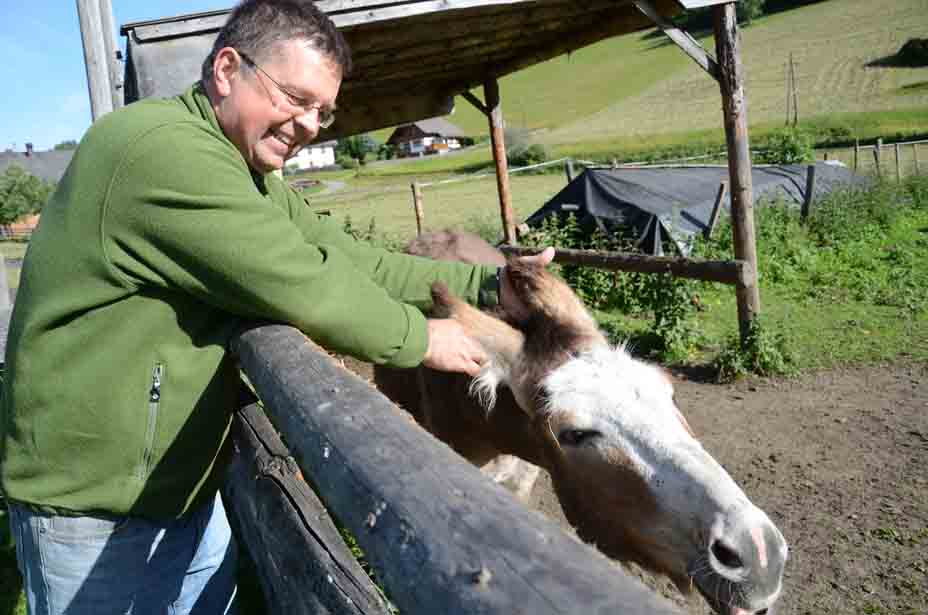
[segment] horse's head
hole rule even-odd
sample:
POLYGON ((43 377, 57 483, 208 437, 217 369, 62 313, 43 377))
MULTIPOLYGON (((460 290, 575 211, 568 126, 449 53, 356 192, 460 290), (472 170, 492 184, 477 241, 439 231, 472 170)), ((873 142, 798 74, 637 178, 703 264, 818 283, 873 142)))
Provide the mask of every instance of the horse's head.
POLYGON ((543 269, 512 263, 508 269, 512 286, 531 315, 512 324, 471 308, 438 285, 434 292, 437 313, 460 321, 488 352, 490 360, 471 388, 491 408, 498 384, 508 385, 544 448, 536 460, 550 472, 564 512, 581 537, 616 559, 635 562, 668 576, 684 591, 695 586, 717 612, 727 615, 759 613, 769 608, 779 595, 787 550, 784 538, 765 513, 752 504, 730 476, 701 446, 676 405, 672 382, 665 370, 632 357, 623 347, 611 347, 574 293, 562 282, 543 269))

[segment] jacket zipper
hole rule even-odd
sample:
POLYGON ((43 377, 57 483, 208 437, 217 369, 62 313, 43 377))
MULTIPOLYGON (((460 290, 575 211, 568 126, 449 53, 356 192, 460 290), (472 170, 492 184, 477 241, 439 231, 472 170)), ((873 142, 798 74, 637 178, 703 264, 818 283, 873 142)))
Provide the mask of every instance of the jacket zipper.
POLYGON ((143 479, 149 474, 152 461, 156 422, 160 404, 162 380, 164 369, 163 364, 159 363, 155 365, 152 374, 152 384, 149 393, 148 414, 148 418, 142 462, 138 471, 138 478, 143 479))

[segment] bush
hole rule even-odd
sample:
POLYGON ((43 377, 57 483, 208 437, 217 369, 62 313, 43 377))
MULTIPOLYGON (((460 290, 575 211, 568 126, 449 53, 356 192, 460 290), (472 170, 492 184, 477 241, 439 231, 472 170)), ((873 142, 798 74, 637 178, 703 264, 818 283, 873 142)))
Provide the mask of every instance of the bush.
POLYGON ((543 144, 533 144, 521 150, 511 152, 507 154, 508 162, 515 167, 522 167, 540 163, 547 161, 550 157, 548 150, 543 144))
POLYGON ((757 154, 761 162, 769 164, 795 164, 814 160, 814 150, 811 137, 799 129, 793 128, 785 128, 768 136, 762 150, 757 154))
POLYGON ((760 320, 753 321, 743 345, 738 334, 729 338, 713 364, 717 372, 717 377, 720 382, 728 382, 751 373, 763 376, 785 375, 795 372, 795 359, 786 337, 781 333, 776 333, 762 324, 760 320))
POLYGON ((20 166, 14 164, 9 166, 0 178, 0 224, 8 225, 13 223, 25 215, 38 213, 46 203, 54 190, 55 185, 32 175, 20 166))
POLYGON ((359 162, 355 159, 349 156, 340 155, 336 157, 336 164, 341 167, 345 169, 356 169, 360 166, 359 162))

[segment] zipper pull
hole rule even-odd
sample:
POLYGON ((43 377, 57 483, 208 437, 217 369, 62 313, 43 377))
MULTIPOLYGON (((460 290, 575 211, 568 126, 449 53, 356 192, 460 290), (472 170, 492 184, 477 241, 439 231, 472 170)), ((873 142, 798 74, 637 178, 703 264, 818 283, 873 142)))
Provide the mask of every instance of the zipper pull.
POLYGON ((156 402, 160 401, 161 391, 161 380, 163 373, 163 367, 161 364, 157 364, 153 371, 152 378, 152 386, 149 399, 150 402, 156 402))

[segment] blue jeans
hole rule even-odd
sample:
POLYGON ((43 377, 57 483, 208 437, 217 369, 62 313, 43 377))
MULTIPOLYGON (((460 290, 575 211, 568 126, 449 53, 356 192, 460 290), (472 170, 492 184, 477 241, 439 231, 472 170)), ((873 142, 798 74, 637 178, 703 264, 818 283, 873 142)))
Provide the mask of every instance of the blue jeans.
POLYGON ((16 541, 17 557, 31 615, 212 615, 235 614, 237 551, 221 499, 217 496, 214 501, 177 520, 155 522, 135 517, 74 517, 40 514, 10 501, 10 524, 16 541))

